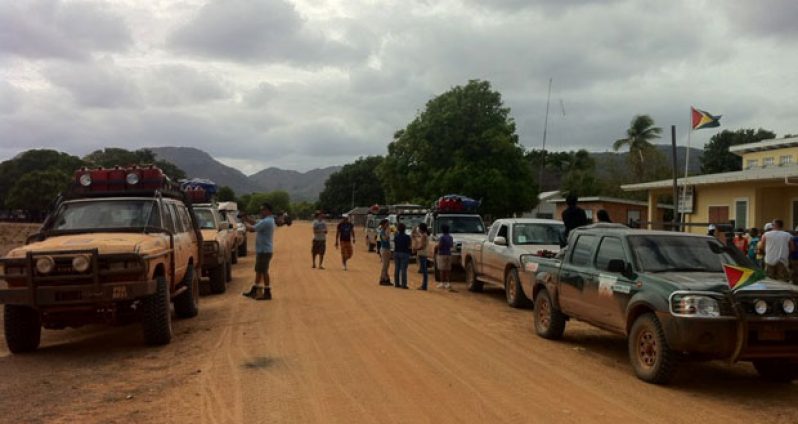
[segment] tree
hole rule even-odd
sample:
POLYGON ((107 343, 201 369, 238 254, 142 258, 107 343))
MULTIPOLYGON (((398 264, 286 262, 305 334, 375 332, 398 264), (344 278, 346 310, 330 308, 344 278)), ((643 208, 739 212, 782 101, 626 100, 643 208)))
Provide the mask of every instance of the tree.
POLYGON ((249 198, 249 201, 245 209, 246 213, 251 214, 256 214, 260 212, 260 205, 263 203, 269 203, 272 207, 275 214, 286 212, 291 213, 291 206, 289 193, 279 190, 266 193, 252 193, 249 198))
POLYGON ((152 164, 163 170, 165 174, 175 181, 186 178, 185 172, 174 164, 164 160, 158 160, 153 152, 148 149, 142 149, 131 151, 120 148, 104 148, 106 149, 97 150, 84 157, 84 160, 93 166, 100 166, 110 168, 115 166, 146 165, 152 164))
POLYGON ((388 155, 376 171, 385 189, 388 202, 407 201, 428 205, 443 194, 458 193, 482 200, 482 212, 498 217, 507 216, 532 209, 537 201, 537 190, 532 169, 524 157, 524 152, 519 144, 514 121, 511 117, 509 108, 504 107, 500 93, 492 90, 488 81, 471 80, 466 86, 457 86, 427 102, 425 109, 404 129, 396 132, 388 148, 388 155))
POLYGON ((709 141, 704 147, 704 151, 700 159, 702 173, 707 174, 737 171, 742 170, 742 161, 740 157, 729 151, 730 147, 742 144, 758 142, 762 140, 775 138, 775 133, 761 128, 756 131, 752 129, 739 129, 735 131, 725 130, 712 136, 709 141))
POLYGON ((292 214, 294 218, 305 220, 311 220, 316 209, 320 209, 319 205, 310 202, 302 201, 303 202, 293 203, 291 206, 292 214))
POLYGON ((217 192, 217 200, 221 202, 235 202, 236 200, 235 192, 228 186, 221 186, 217 192))
POLYGON ((616 140, 613 145, 613 150, 618 151, 624 147, 628 147, 630 153, 628 157, 634 174, 638 181, 643 181, 645 176, 646 164, 646 157, 656 152, 653 148, 652 141, 661 137, 662 128, 654 126, 654 120, 648 115, 636 115, 632 120, 630 126, 627 130, 626 134, 626 138, 616 140))
POLYGON ((13 209, 20 209, 29 211, 41 218, 43 217, 43 212, 47 211, 52 202, 57 198, 58 194, 62 192, 69 186, 71 179, 69 175, 59 170, 54 169, 32 171, 25 174, 16 181, 10 190, 6 202, 7 207, 13 209))
MULTIPOLYGON (((64 153, 53 150, 40 149, 26 151, 9 160, 0 163, 0 208, 11 208, 7 204, 10 191, 18 182, 25 175, 35 171, 46 171, 51 170, 58 171, 66 175, 73 175, 74 172, 85 164, 80 158, 64 153)), ((53 199, 49 197, 48 201, 53 199)))
POLYGON ((559 190, 563 192, 574 191, 583 194, 596 195, 600 194, 601 188, 600 182, 596 175, 596 164, 590 153, 583 149, 578 151, 560 152, 546 152, 534 149, 526 153, 526 158, 533 170, 538 170, 537 174, 543 177, 538 183, 541 191, 559 190), (541 166, 545 168, 543 172, 539 172, 541 166))
POLYGON ((353 163, 345 165, 338 171, 330 175, 325 183, 325 187, 319 197, 319 207, 328 212, 343 213, 351 209, 353 201, 355 206, 367 206, 375 204, 381 204, 385 202, 385 192, 375 171, 384 159, 380 156, 372 156, 358 159, 353 163))

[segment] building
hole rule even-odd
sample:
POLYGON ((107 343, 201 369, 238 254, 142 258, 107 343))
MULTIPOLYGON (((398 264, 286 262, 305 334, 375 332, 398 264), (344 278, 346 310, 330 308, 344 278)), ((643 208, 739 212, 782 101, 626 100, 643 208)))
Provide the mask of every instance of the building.
POLYGON ((538 194, 538 205, 532 210, 523 214, 522 218, 560 219, 559 218, 555 218, 556 208, 555 204, 549 201, 560 196, 560 191, 548 191, 546 192, 542 192, 538 194))
POLYGON ((369 207, 357 207, 343 214, 348 216, 353 224, 365 226, 367 218, 369 211, 369 207))
MULTIPOLYGON (((599 210, 603 209, 607 211, 610 217, 613 222, 620 223, 634 227, 639 227, 641 223, 648 219, 648 213, 649 207, 648 202, 600 196, 592 197, 579 197, 578 204, 586 213, 589 220, 593 221, 597 221, 596 216, 599 210)), ((667 210, 672 210, 673 206, 669 205, 657 204, 655 218, 660 221, 663 221, 667 210)), ((567 207, 563 198, 549 200, 556 205, 556 219, 560 219, 562 213, 567 207)))
MULTIPOLYGON (((688 186, 688 194, 692 189, 692 196, 685 196, 686 200, 680 210, 684 211, 687 231, 704 234, 709 224, 723 224, 738 228, 762 228, 765 223, 781 218, 789 229, 798 227, 798 137, 789 138, 768 140, 730 147, 730 151, 741 157, 743 167, 741 171, 702 175, 677 179, 679 187, 688 186)), ((672 195, 673 180, 668 180, 625 185, 621 188, 626 191, 646 191, 648 195, 648 205, 654 204, 660 196, 672 195)), ((652 216, 648 221, 656 221, 652 216)))

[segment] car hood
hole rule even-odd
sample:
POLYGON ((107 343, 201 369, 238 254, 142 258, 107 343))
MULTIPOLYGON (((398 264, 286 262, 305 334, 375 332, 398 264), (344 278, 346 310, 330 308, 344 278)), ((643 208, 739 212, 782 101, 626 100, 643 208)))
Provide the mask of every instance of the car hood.
MULTIPOLYGON (((671 285, 678 290, 705 291, 728 291, 729 287, 728 282, 724 273, 670 272, 664 273, 643 273, 652 281, 671 285)), ((769 279, 766 279, 745 287, 738 290, 738 292, 753 291, 792 291, 798 293, 798 287, 787 283, 769 279)))
POLYGON ((58 251, 97 249, 100 254, 126 253, 149 254, 169 248, 168 236, 161 233, 155 234, 133 233, 89 233, 91 234, 66 235, 50 237, 43 241, 33 243, 11 250, 7 256, 14 258, 24 257, 29 252, 58 251))
POLYGON ((475 234, 461 233, 463 234, 450 234, 455 242, 475 242, 482 241, 486 240, 487 236, 488 235, 479 233, 475 234))
POLYGON ((517 249, 524 253, 531 254, 537 254, 538 252, 545 251, 556 253, 560 251, 561 248, 560 245, 514 245, 517 249))
POLYGON ((218 240, 220 232, 218 230, 212 229, 201 229, 201 233, 202 235, 203 241, 211 241, 218 240))

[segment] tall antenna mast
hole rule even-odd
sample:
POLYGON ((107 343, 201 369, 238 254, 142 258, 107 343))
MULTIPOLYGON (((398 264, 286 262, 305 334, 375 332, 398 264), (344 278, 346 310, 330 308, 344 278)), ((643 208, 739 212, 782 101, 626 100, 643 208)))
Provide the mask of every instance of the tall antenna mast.
POLYGON ((552 82, 552 78, 549 79, 548 90, 546 108, 544 125, 542 147, 542 164, 540 168, 539 173, 538 183, 542 186, 542 180, 546 162, 546 149, 547 129, 549 113, 552 82))

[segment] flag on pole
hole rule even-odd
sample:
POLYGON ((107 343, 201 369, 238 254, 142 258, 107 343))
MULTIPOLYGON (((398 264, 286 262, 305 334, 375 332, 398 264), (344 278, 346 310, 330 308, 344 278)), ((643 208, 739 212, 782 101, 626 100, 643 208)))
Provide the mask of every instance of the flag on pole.
POLYGON ((762 280, 766 277, 763 271, 753 269, 724 264, 723 267, 729 285, 732 290, 737 290, 741 288, 755 283, 762 280))
POLYGON ((691 107, 691 124, 693 130, 716 127, 720 126, 719 122, 721 115, 714 116, 707 112, 691 107))

